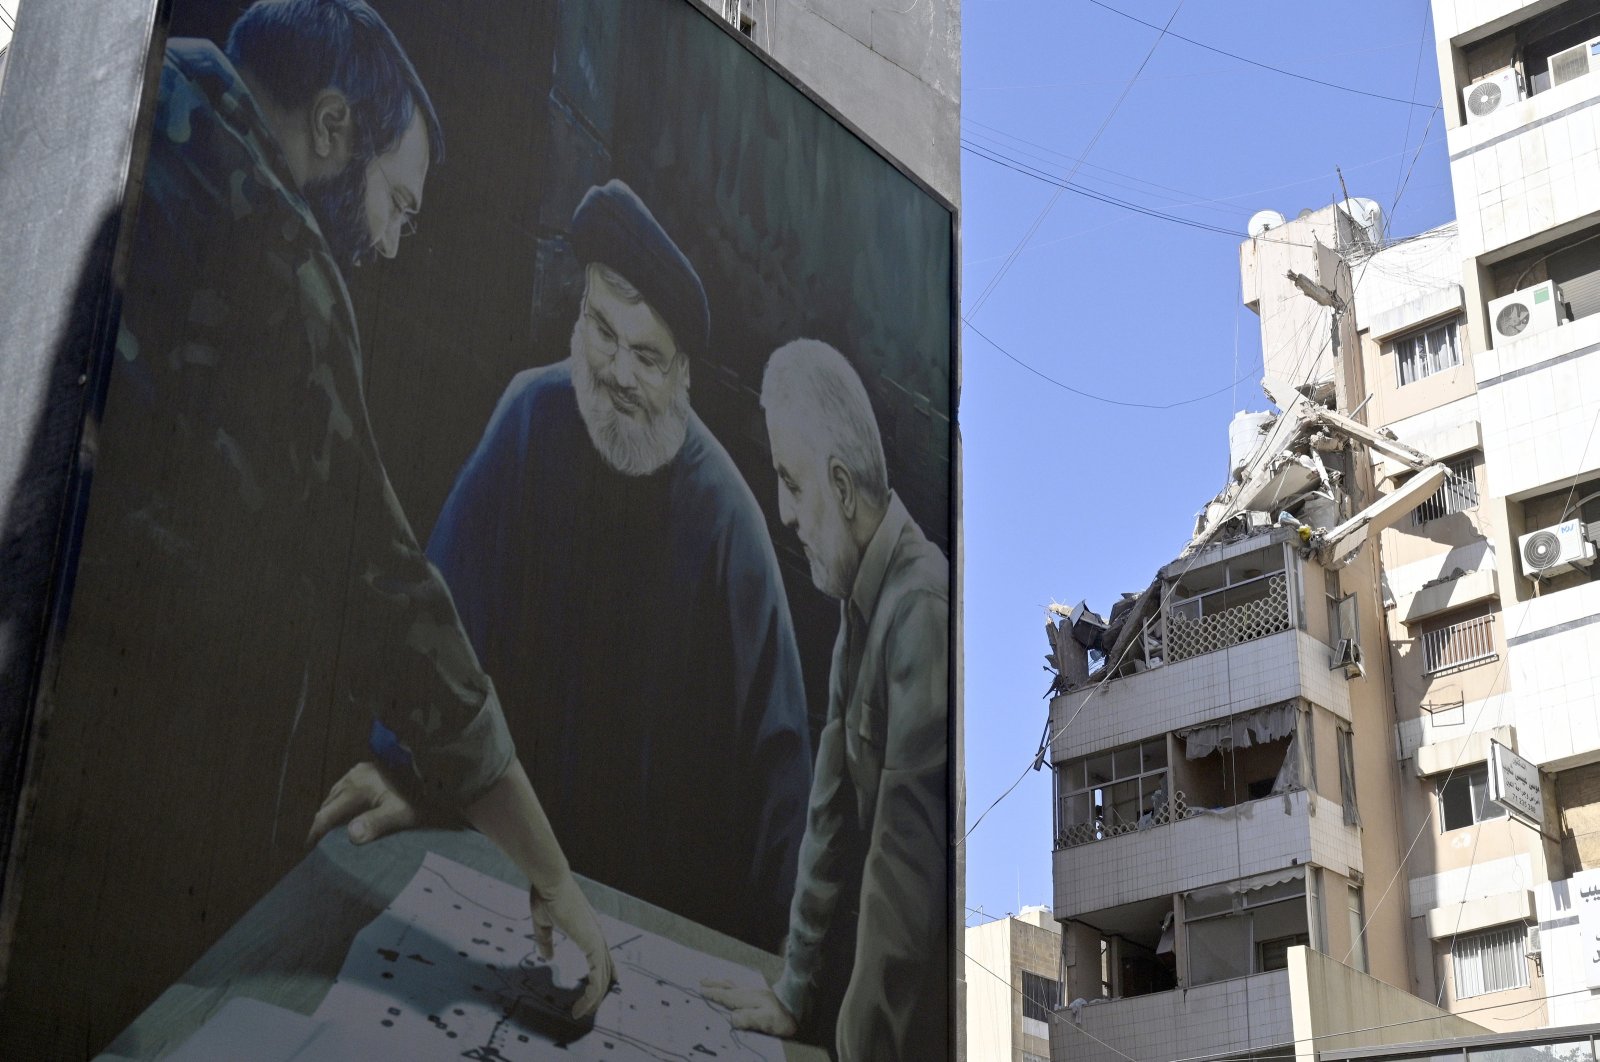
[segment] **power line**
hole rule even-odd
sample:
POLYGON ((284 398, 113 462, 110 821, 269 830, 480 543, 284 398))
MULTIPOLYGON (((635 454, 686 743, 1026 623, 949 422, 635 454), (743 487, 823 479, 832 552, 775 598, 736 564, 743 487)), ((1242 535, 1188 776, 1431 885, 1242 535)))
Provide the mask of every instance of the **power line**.
MULTIPOLYGON (((1066 189, 1058 188, 1025 232, 1023 236, 982 291, 968 314, 976 315, 1025 248, 1066 189)), ((1170 25, 1184 5, 1185 0, 1180 0, 1141 62, 1084 150, 1082 158, 1087 158, 1106 131, 1154 55, 1170 25)), ((1071 181, 1082 164, 1081 158, 1068 175, 1067 182, 1071 181)))
MULTIPOLYGON (((995 149, 964 139, 960 142, 962 150, 1065 191, 1139 214, 1243 241, 1252 237, 1234 229, 1173 214, 1101 192, 1072 182, 1070 177, 1063 179, 1006 155, 995 149)), ((1260 241, 1306 247, 1313 245, 1296 243, 1267 236, 1256 236, 1260 241)))
POLYGON ((1249 374, 1219 388, 1201 395, 1166 403, 1146 403, 1113 398, 1084 391, 1052 377, 1014 355, 1004 347, 981 331, 969 320, 963 317, 963 323, 988 344, 1013 362, 1051 384, 1080 397, 1120 407, 1156 410, 1168 410, 1200 402, 1228 391, 1253 373, 1249 374))
MULTIPOLYGON (((1171 32, 1169 35, 1192 45, 1271 72, 1345 92, 1409 106, 1421 108, 1437 105, 1387 95, 1328 81, 1279 67, 1244 56, 1171 32)), ((1088 0, 1088 2, 1136 23, 1154 29, 1162 29, 1100 0, 1088 0)))

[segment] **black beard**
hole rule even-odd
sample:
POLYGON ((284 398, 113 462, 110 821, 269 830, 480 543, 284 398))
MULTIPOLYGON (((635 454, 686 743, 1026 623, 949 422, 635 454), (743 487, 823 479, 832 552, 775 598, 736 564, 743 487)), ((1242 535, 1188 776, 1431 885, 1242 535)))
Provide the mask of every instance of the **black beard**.
POLYGON ((367 187, 365 161, 353 160, 344 170, 335 176, 308 180, 304 190, 305 198, 339 267, 344 270, 358 266, 376 257, 376 250, 366 224, 365 211, 367 187))

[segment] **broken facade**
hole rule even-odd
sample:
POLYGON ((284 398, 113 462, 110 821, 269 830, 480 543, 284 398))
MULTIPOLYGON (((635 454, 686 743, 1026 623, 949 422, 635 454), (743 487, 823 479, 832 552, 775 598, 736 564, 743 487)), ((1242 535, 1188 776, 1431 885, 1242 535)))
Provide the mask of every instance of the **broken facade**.
MULTIPOLYGON (((1371 202, 1351 199, 1289 221, 1264 212, 1240 253, 1245 300, 1260 316, 1271 412, 1234 419, 1229 473, 1180 555, 1098 618, 1085 607, 1052 615, 1050 649, 1056 666, 1045 757, 1055 769, 1056 916, 1063 920, 1077 1027, 1136 1058, 1190 1057, 1251 1051, 1302 1057, 1364 1046, 1323 1013, 1316 1041, 1305 1037, 1321 1003, 1303 998, 1318 976, 1392 1011, 1414 1005, 1416 1020, 1373 1034, 1396 1042, 1436 1020, 1435 1003, 1493 1031, 1600 1021, 1600 664, 1600 251, 1600 15, 1582 1, 1436 3, 1433 9, 1458 222, 1402 240, 1387 240, 1371 202), (1521 772, 1525 804, 1505 803, 1513 770, 1521 772)), ((1118 1057, 1064 1028, 1054 1058, 1118 1057)))

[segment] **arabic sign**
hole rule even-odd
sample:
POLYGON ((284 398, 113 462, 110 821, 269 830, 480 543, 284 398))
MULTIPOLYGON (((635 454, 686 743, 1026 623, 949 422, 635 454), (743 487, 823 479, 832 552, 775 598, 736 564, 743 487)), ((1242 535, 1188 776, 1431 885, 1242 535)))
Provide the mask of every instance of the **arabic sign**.
POLYGON ((1544 809, 1540 773, 1537 765, 1518 755, 1506 746, 1491 739, 1489 746, 1489 797, 1509 812, 1526 820, 1537 828, 1542 828, 1544 820, 1544 809))

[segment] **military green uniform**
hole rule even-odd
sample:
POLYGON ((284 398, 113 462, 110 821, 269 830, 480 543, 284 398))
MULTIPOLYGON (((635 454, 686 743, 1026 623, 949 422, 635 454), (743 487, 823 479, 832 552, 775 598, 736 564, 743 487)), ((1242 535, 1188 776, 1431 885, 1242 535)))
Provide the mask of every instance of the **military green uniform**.
MULTIPOLYGON (((357 323, 337 264, 246 84, 212 44, 173 39, 163 65, 113 358, 105 376, 103 417, 91 417, 84 436, 88 513, 58 668, 45 692, 46 719, 7 1008, 12 1020, 79 1029, 92 1049, 116 1033, 306 853, 305 834, 330 784, 363 756, 370 720, 378 716, 413 753, 417 788, 458 807, 484 793, 515 755, 493 686, 478 665, 445 587, 426 559, 389 484, 365 407, 357 323)), ((282 941, 284 971, 295 970, 297 941, 282 941)))
POLYGON ((848 1062, 916 1062, 948 1056, 949 975, 948 936, 948 561, 919 529, 893 494, 886 516, 864 552, 850 596, 844 603, 832 661, 828 717, 820 739, 786 951, 786 967, 774 991, 807 1033, 834 1041, 839 1058, 848 1062))
MULTIPOLYGON (((204 41, 174 41, 168 49, 117 351, 121 359, 109 398, 115 422, 104 433, 107 462, 136 434, 142 466, 104 477, 104 488, 127 519, 123 533, 181 563, 197 596, 213 597, 226 611, 246 606, 291 623, 302 613, 341 607, 347 614, 336 663, 322 676, 352 709, 381 717, 412 751, 422 779, 434 794, 459 804, 480 795, 508 766, 513 752, 497 700, 460 626, 447 589, 422 552, 388 480, 365 408, 358 329, 341 273, 249 91, 221 53, 204 41), (263 568, 292 576, 264 587, 246 587, 246 571, 263 568), (149 475, 151 457, 172 461, 171 474, 149 475), (219 529, 238 539, 217 542, 219 529)), ((327 654, 328 645, 296 646, 307 658, 327 654)))

